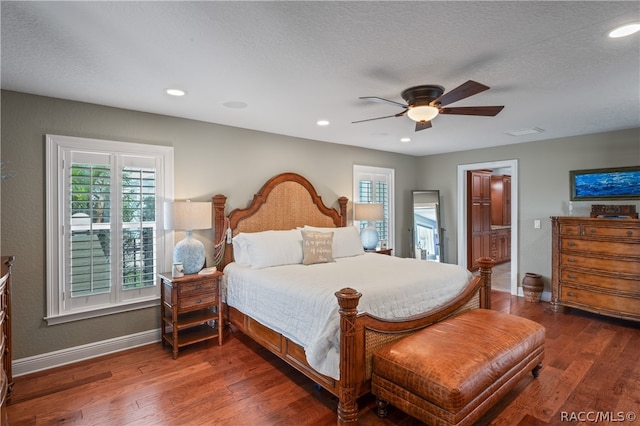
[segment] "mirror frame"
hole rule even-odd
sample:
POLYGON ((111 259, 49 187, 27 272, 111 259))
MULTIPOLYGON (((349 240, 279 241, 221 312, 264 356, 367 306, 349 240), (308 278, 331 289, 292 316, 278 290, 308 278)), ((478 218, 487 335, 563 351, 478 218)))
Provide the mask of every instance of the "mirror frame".
POLYGON ((444 262, 444 247, 443 234, 444 228, 442 227, 441 216, 440 199, 439 190, 412 190, 412 204, 411 208, 412 214, 411 245, 410 255, 412 258, 421 259, 421 257, 417 257, 416 251, 416 236, 418 225, 416 222, 416 196, 423 194, 428 194, 432 195, 432 199, 435 200, 435 220, 436 222, 435 227, 437 236, 436 249, 436 259, 430 259, 426 256, 425 260, 444 262))

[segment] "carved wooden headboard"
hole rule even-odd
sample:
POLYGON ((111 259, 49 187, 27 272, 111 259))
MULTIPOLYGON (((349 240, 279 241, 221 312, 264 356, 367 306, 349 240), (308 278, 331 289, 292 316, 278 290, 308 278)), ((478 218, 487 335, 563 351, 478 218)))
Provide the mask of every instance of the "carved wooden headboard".
MULTIPOLYGON (((345 227, 347 222, 346 214, 348 198, 343 196, 338 199, 339 210, 326 206, 311 183, 301 175, 289 172, 276 175, 265 183, 246 208, 232 210, 228 216, 228 225, 224 215, 226 196, 222 195, 213 196, 215 232, 214 241, 220 241, 228 226, 233 236, 241 232, 256 232, 268 230, 286 230, 307 225, 323 227, 345 227)), ((232 245, 227 244, 220 268, 233 261, 232 245)))

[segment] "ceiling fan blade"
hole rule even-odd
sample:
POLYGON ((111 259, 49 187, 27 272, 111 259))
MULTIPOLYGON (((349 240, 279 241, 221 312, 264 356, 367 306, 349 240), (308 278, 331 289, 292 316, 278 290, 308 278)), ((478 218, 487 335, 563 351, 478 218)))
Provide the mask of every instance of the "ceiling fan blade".
POLYGON ((386 116, 373 118, 355 121, 352 122, 352 124, 370 121, 383 119, 395 117, 399 117, 404 115, 407 111, 408 110, 405 110, 401 112, 393 115, 386 116))
POLYGON ((463 107, 441 108, 439 109, 440 114, 466 115, 481 116, 494 116, 498 114, 505 106, 479 106, 471 107, 463 107))
POLYGON ((444 94, 431 103, 434 104, 438 103, 442 106, 450 104, 466 98, 484 91, 489 89, 489 87, 480 83, 470 80, 444 94))
POLYGON ((431 121, 419 121, 421 122, 416 122, 415 132, 422 130, 427 129, 432 127, 431 121))
POLYGON ((390 104, 396 106, 403 107, 401 108, 406 108, 409 106, 404 104, 378 97, 361 97, 358 99, 366 100, 371 102, 380 103, 390 104))

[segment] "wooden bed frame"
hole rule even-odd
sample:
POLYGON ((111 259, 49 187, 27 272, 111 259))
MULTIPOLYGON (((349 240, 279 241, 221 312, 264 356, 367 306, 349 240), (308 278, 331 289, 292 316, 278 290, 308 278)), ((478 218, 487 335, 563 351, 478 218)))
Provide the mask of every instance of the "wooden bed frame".
MULTIPOLYGON (((320 374, 308 364, 302 347, 232 307, 225 307, 228 321, 238 329, 306 375, 338 398, 338 425, 357 424, 358 418, 357 399, 370 391, 371 363, 372 353, 377 349, 450 316, 471 309, 490 307, 491 269, 494 261, 488 257, 479 259, 480 273, 461 294, 448 303, 430 311, 402 320, 383 320, 364 313, 358 313, 357 308, 361 295, 356 289, 344 288, 335 293, 340 307, 340 381, 320 374)), ((347 225, 346 215, 348 198, 339 197, 337 210, 326 206, 309 181, 301 175, 293 173, 283 173, 268 180, 246 208, 233 210, 225 217, 226 195, 217 195, 213 197, 215 232, 215 241, 221 241, 229 227, 234 236, 241 232, 257 232, 271 229, 286 230, 307 225, 323 227, 343 227, 347 225)), ((227 244, 220 268, 233 261, 232 244, 227 244)))

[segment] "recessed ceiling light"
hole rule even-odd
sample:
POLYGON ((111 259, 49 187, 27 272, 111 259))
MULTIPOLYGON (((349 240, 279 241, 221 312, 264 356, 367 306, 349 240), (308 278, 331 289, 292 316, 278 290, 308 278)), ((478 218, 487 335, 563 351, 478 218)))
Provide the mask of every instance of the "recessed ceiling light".
POLYGON ((327 120, 318 120, 316 124, 319 126, 327 126, 331 123, 327 120))
POLYGON ((619 38, 628 36, 640 31, 640 23, 630 23, 632 24, 627 24, 616 28, 610 31, 607 35, 611 38, 619 38))
POLYGON ((242 109, 247 107, 248 106, 247 103, 240 101, 227 101, 229 102, 224 102, 222 105, 229 108, 234 109, 242 109))
POLYGON ((172 96, 176 96, 178 97, 186 95, 186 91, 179 89, 171 88, 167 88, 166 90, 165 88, 165 93, 172 96))
POLYGON ((406 143, 411 141, 411 138, 407 137, 404 137, 400 139, 400 142, 406 143))

